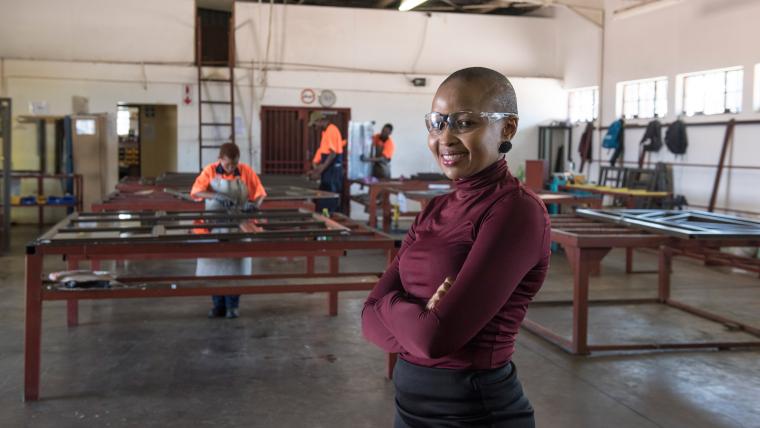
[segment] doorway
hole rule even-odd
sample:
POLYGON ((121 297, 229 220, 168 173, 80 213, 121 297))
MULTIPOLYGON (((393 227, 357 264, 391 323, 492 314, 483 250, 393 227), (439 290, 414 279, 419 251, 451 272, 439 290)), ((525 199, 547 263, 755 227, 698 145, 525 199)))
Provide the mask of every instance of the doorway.
POLYGON ((156 177, 165 172, 177 171, 177 105, 147 104, 119 104, 117 109, 118 161, 119 180, 125 177, 156 177))
MULTIPOLYGON (((261 163, 262 169, 261 173, 273 175, 303 175, 311 169, 311 161, 320 143, 321 133, 308 125, 310 114, 315 111, 320 111, 327 117, 329 121, 338 127, 345 141, 348 137, 348 125, 351 118, 351 108, 332 108, 328 109, 320 108, 296 107, 262 106, 261 111, 261 163)), ((343 193, 341 197, 341 211, 348 212, 350 188, 345 181, 347 177, 348 165, 347 145, 344 148, 344 180, 343 193)))
MULTIPOLYGON (((311 160, 319 145, 321 135, 312 127, 307 127, 310 114, 315 111, 320 111, 327 116, 330 121, 338 127, 343 137, 347 139, 348 124, 350 120, 351 112, 349 108, 331 109, 296 107, 262 106, 261 111, 262 132, 261 139, 262 149, 261 156, 262 174, 300 175, 305 174, 311 167, 311 160)), ((345 160, 344 165, 348 166, 345 160)))

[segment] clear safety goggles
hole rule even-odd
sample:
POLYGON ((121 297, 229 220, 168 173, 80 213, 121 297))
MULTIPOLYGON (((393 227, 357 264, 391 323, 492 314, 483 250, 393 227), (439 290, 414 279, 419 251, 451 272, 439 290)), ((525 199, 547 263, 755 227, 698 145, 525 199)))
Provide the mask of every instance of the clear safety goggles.
POLYGON ((447 124, 451 132, 459 134, 470 132, 484 125, 489 124, 507 118, 518 118, 517 113, 487 112, 460 111, 448 114, 444 114, 436 112, 432 112, 425 115, 426 126, 430 134, 436 135, 441 133, 447 124))

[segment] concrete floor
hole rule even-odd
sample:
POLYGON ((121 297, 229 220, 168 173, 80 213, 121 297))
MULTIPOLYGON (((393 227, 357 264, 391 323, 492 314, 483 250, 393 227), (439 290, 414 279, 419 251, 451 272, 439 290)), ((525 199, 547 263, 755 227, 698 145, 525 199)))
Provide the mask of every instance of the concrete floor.
MULTIPOLYGON (((204 316, 210 304, 206 298, 159 299, 82 302, 80 312, 81 326, 69 329, 65 324, 65 305, 56 301, 44 304, 41 401, 26 404, 21 401, 23 372, 23 243, 35 234, 36 230, 19 228, 15 230, 13 254, 0 260, 0 427, 134 426, 390 427, 393 413, 393 387, 384 377, 385 355, 362 339, 359 318, 365 293, 341 294, 339 316, 326 317, 326 299, 323 295, 244 296, 239 320, 209 320, 204 316)), ((515 360, 521 380, 534 407, 539 427, 760 427, 760 351, 653 352, 572 357, 524 330, 519 336, 515 360)), ((745 336, 670 309, 651 305, 592 308, 591 317, 591 342, 604 342, 616 335, 635 341, 650 338, 692 339, 725 338, 734 340, 745 336)), ((673 280, 675 296, 760 326, 760 281, 755 275, 731 274, 677 258, 673 280)), ((592 279, 591 297, 649 297, 655 295, 656 274, 624 275, 623 252, 614 252, 604 260, 602 277, 592 279)), ((563 256, 555 256, 548 281, 538 298, 554 299, 570 297, 571 277, 563 256)), ((532 308, 529 316, 569 333, 569 308, 532 308)), ((382 269, 383 256, 371 253, 354 253, 342 261, 343 270, 382 269)), ((193 263, 131 265, 131 269, 192 271, 193 263)), ((656 261, 652 254, 637 254, 637 269, 655 269, 656 261)), ((283 269, 287 263, 275 260, 264 263, 268 268, 283 269)))

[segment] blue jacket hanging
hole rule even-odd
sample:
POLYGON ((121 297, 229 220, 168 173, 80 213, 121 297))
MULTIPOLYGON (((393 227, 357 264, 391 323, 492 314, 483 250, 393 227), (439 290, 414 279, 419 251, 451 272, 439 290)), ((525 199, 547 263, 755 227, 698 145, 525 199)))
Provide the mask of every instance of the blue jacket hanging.
POLYGON ((623 123, 622 119, 618 119, 611 123, 603 139, 602 143, 602 147, 608 149, 614 149, 618 148, 619 144, 619 138, 622 133, 623 127, 623 123))
POLYGON ((617 160, 624 149, 624 140, 623 136, 624 132, 624 122, 622 119, 618 119, 610 125, 607 132, 602 141, 602 147, 608 149, 613 149, 614 151, 610 160, 611 165, 615 166, 617 160))

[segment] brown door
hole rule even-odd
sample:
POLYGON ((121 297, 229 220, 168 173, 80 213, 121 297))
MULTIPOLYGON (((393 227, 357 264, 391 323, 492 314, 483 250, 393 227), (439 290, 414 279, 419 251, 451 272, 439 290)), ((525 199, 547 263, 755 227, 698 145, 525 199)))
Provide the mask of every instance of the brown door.
POLYGON ((281 107, 263 106, 261 111, 262 131, 261 141, 262 145, 262 173, 269 174, 299 175, 307 172, 310 168, 311 160, 318 147, 321 135, 314 128, 307 127, 309 116, 313 111, 322 111, 339 129, 343 138, 347 139, 348 122, 350 121, 350 109, 327 109, 292 107, 281 107))
MULTIPOLYGON (((319 145, 321 134, 312 127, 307 127, 310 114, 314 111, 322 111, 332 123, 338 127, 345 141, 348 137, 348 125, 351 115, 350 109, 344 108, 337 108, 327 109, 323 108, 262 106, 261 113, 262 132, 261 139, 262 148, 261 157, 262 174, 298 175, 305 174, 311 167, 311 161, 319 145)), ((347 212, 349 191, 348 186, 344 184, 344 189, 341 201, 342 211, 347 212)), ((344 149, 344 177, 347 175, 348 166, 347 145, 344 149)))

